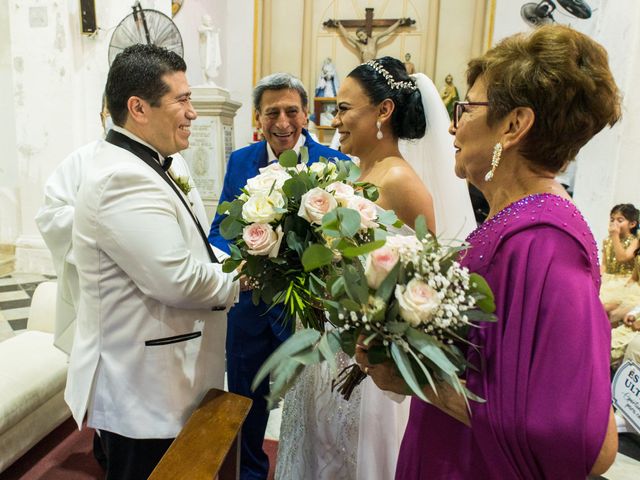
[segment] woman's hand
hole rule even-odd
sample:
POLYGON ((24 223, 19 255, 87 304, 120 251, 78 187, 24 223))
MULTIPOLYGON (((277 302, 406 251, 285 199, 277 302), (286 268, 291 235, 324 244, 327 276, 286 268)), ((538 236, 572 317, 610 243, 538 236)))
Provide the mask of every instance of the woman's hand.
POLYGON ((410 395, 411 391, 402 377, 397 372, 393 363, 389 360, 379 364, 371 365, 368 360, 367 351, 367 347, 363 343, 365 337, 360 335, 356 348, 355 359, 361 369, 365 374, 369 375, 375 384, 382 390, 389 391, 403 395, 410 395))
MULTIPOLYGON (((380 389, 404 395, 414 395, 404 380, 398 373, 393 363, 390 360, 380 364, 371 365, 368 360, 367 351, 368 347, 364 344, 365 336, 361 335, 357 340, 355 357, 356 361, 364 373, 370 376, 374 382, 380 389)), ((470 420, 469 413, 466 402, 463 396, 457 393, 452 386, 445 382, 437 382, 438 395, 433 391, 430 386, 423 387, 423 391, 429 402, 436 407, 466 425, 470 427, 470 420)))

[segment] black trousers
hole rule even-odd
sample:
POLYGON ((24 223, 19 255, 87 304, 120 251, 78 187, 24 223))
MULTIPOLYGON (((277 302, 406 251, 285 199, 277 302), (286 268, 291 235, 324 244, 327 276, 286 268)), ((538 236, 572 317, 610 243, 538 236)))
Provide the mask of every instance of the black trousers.
POLYGON ((100 429, 100 439, 107 461, 106 480, 146 480, 169 447, 174 439, 134 439, 100 429))

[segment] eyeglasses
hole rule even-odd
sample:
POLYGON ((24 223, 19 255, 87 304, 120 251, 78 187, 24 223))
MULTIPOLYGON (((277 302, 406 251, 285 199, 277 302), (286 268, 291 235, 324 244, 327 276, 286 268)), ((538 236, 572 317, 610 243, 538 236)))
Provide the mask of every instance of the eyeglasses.
POLYGON ((457 129, 459 121, 463 114, 467 111, 466 106, 487 106, 490 104, 487 102, 481 102, 459 101, 455 101, 454 104, 454 108, 453 123, 454 129, 457 129))

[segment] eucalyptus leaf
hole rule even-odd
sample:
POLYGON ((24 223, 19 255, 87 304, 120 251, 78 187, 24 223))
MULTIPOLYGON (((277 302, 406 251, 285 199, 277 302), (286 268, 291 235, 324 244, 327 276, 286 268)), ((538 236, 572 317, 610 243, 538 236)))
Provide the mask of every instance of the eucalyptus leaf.
POLYGON ((296 332, 270 355, 263 365, 261 366, 252 383, 251 389, 254 391, 260 384, 277 366, 315 344, 319 340, 321 333, 314 329, 304 329, 296 332))
POLYGON ((232 243, 229 243, 230 255, 231 259, 236 260, 242 260, 242 253, 241 251, 236 244, 232 243))
POLYGON ((378 213, 378 220, 377 218, 378 223, 385 225, 391 225, 395 224, 398 220, 397 216, 393 210, 383 210, 378 213))
POLYGON ((231 273, 236 270, 237 267, 241 264, 242 260, 237 260, 230 258, 229 258, 223 263, 222 267, 222 271, 225 273, 231 273))
POLYGON ((319 351, 327 362, 331 371, 333 376, 335 376, 337 371, 337 365, 335 357, 340 348, 339 343, 339 339, 336 343, 335 337, 331 337, 335 340, 330 342, 330 332, 323 334, 320 340, 318 347, 319 351))
POLYGON ((485 297, 478 301, 478 307, 484 311, 488 313, 492 313, 496 310, 493 293, 491 289, 484 278, 476 273, 471 273, 470 277, 469 282, 472 288, 481 295, 485 297))
POLYGON ((304 181, 298 177, 293 177, 286 180, 283 185, 282 190, 286 197, 296 199, 294 200, 299 201, 304 194, 308 191, 308 188, 304 181))
POLYGON ((415 328, 408 328, 405 333, 407 340, 410 344, 447 374, 453 375, 458 372, 458 367, 452 363, 450 359, 445 355, 437 341, 425 333, 415 328))
POLYGON ((305 272, 308 272, 321 267, 331 264, 333 260, 333 252, 328 248, 319 244, 311 244, 304 252, 301 259, 305 272))
POLYGON ((396 321, 386 322, 386 328, 390 333, 395 334, 401 335, 405 333, 405 331, 410 327, 409 323, 396 321))
POLYGON ((366 243, 356 246, 352 246, 344 248, 341 253, 344 257, 348 258, 352 258, 367 254, 380 248, 386 243, 385 240, 377 240, 375 241, 366 243))
POLYGON ((392 343, 390 348, 392 357, 400 373, 414 394, 415 394, 424 401, 428 403, 428 400, 424 393, 415 376, 412 369, 411 363, 406 353, 396 344, 392 343))
MULTIPOLYGON (((308 165, 309 159, 308 147, 304 146, 300 146, 300 163, 304 165, 308 165)), ((319 157, 322 159, 325 157, 319 157)))
POLYGON ((427 236, 428 232, 428 230, 426 222, 424 215, 419 215, 416 219, 415 224, 415 228, 416 236, 419 240, 423 240, 427 236))
POLYGON ((228 240, 232 240, 240 236, 244 228, 244 224, 239 221, 235 218, 231 216, 228 216, 222 220, 220 224, 220 233, 222 237, 228 240))
POLYGON ((400 271, 401 263, 399 260, 392 269, 387 275, 378 288, 376 292, 376 296, 383 300, 385 303, 389 303, 389 301, 394 292, 397 283, 398 275, 400 271))
POLYGON ((278 160, 280 165, 285 168, 295 168, 298 163, 298 156, 294 150, 286 150, 280 155, 278 160))
POLYGON ((468 310, 463 313, 472 321, 491 322, 496 322, 498 317, 494 314, 490 313, 477 309, 468 310))

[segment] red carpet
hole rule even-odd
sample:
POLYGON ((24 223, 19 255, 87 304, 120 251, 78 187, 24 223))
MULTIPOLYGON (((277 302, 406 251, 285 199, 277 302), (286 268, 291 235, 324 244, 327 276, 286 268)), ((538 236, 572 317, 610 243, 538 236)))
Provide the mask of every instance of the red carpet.
MULTIPOLYGON (((104 474, 92 454, 93 440, 93 430, 86 428, 79 432, 74 421, 69 419, 41 441, 0 475, 0 480, 91 480, 104 478, 104 474)), ((264 448, 270 459, 270 465, 269 480, 273 480, 278 445, 277 441, 265 440, 264 448)))

